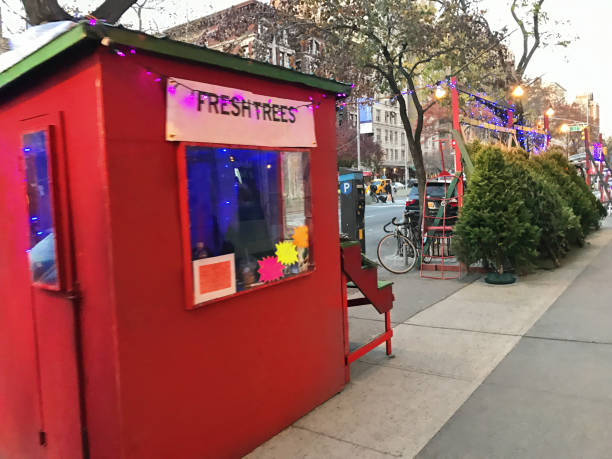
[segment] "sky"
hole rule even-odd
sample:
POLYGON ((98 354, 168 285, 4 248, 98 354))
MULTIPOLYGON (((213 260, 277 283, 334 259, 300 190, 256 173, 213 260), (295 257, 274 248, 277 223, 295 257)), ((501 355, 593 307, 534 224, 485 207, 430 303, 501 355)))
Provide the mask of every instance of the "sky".
MULTIPOLYGON (((612 87, 607 81, 612 72, 612 60, 606 57, 609 40, 607 32, 612 16, 612 0, 545 0, 544 6, 550 17, 549 27, 557 29, 567 37, 579 37, 566 48, 552 47, 537 50, 527 70, 528 77, 542 76, 545 81, 558 83, 567 90, 568 100, 571 103, 577 94, 592 92, 600 106, 602 129, 606 136, 612 136, 612 87), (555 26, 554 21, 570 20, 571 25, 555 26)), ((182 23, 241 2, 245 0, 166 0, 161 2, 165 11, 160 8, 150 11, 145 11, 143 15, 148 26, 161 30, 176 24, 182 23)), ((493 27, 508 26, 510 30, 516 29, 516 25, 512 20, 509 10, 510 0, 481 0, 483 9, 487 9, 487 16, 493 27)), ((4 35, 10 37, 12 32, 22 27, 24 22, 18 13, 21 4, 19 0, 0 0, 0 7, 4 24, 4 35)), ((67 7, 76 7, 82 11, 90 11, 100 4, 102 0, 59 0, 60 5, 67 7)), ((517 30, 508 38, 508 44, 517 56, 521 56, 522 44, 521 35, 517 30)), ((121 20, 126 24, 135 24, 135 15, 128 11, 121 20)))

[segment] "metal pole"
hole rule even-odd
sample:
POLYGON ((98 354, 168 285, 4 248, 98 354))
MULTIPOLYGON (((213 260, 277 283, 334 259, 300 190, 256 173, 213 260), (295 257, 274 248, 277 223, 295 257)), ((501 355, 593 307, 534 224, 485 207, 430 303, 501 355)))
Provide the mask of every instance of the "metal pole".
MULTIPOLYGON (((409 150, 408 143, 408 139, 406 135, 405 149, 403 152, 404 159, 405 177, 405 189, 408 190, 409 176, 408 163, 407 159, 409 150)), ((406 97, 406 115, 409 119, 409 108, 410 106, 408 97, 406 97)), ((408 87, 406 87, 406 95, 410 94, 408 93, 408 87)), ((404 134, 402 135, 405 135, 405 131, 404 134)))
POLYGON ((545 148, 547 150, 549 146, 551 136, 550 133, 550 127, 549 118, 547 114, 545 112, 544 117, 544 129, 546 133, 546 137, 545 148))
POLYGON ((590 134, 588 124, 584 131, 584 136, 585 138, 584 142, 585 150, 585 154, 586 178, 586 182, 590 189, 591 182, 590 173, 591 169, 590 152, 590 134))
MULTIPOLYGON (((453 129, 457 132, 461 132, 459 116, 459 94, 457 88, 457 77, 451 77, 451 95, 452 115, 453 129)), ((463 171, 461 160, 461 152, 456 141, 453 144, 455 152, 455 174, 459 177, 457 185, 458 201, 459 207, 462 207, 463 185, 463 181, 462 177, 463 171)))
POLYGON ((408 186, 409 176, 408 167, 407 156, 407 152, 405 149, 403 152, 404 156, 404 160, 405 178, 405 187, 407 190, 408 186))
POLYGON ((359 103, 357 103, 357 118, 356 116, 357 121, 356 125, 357 139, 357 169, 361 171, 361 165, 360 144, 360 110, 359 103))

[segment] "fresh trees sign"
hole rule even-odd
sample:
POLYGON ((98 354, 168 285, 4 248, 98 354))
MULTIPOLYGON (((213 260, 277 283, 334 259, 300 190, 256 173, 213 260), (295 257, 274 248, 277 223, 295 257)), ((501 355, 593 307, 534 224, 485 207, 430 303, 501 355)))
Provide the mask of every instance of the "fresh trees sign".
POLYGON ((243 90, 170 77, 168 79, 167 100, 166 139, 172 141, 183 141, 212 143, 234 145, 256 145, 274 147, 316 147, 313 108, 310 102, 276 98, 243 90))

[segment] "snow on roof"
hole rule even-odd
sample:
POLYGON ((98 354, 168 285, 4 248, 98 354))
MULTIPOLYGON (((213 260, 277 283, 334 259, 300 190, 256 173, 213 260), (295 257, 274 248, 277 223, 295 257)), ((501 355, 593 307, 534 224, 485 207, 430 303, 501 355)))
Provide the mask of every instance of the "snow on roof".
MULTIPOLYGON (((217 51, 172 40, 159 38, 135 31, 103 24, 91 24, 87 21, 76 22, 62 21, 34 27, 29 29, 13 41, 14 49, 0 56, 0 93, 11 83, 23 77, 31 71, 54 58, 59 54, 85 40, 103 45, 101 39, 108 38, 113 45, 135 48, 174 58, 180 58, 194 62, 290 83, 302 84, 310 87, 337 93, 337 98, 345 98, 351 91, 350 85, 332 80, 301 73, 293 70, 224 53, 217 51)), ((74 57, 79 57, 77 52, 74 57)))
POLYGON ((10 46, 11 50, 0 55, 0 73, 13 66, 42 47, 50 42, 58 36, 69 30, 78 24, 71 21, 57 21, 43 24, 31 27, 22 33, 14 37, 10 41, 10 46))

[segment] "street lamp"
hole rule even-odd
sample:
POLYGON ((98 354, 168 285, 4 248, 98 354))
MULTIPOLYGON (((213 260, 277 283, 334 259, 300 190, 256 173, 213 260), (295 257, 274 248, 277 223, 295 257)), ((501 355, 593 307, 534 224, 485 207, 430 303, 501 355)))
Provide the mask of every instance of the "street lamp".
POLYGON ((522 97, 525 93, 525 91, 521 85, 517 85, 512 92, 512 96, 516 98, 518 98, 522 97))
POLYGON ((551 107, 546 111, 546 115, 549 117, 551 117, 555 114, 555 110, 551 107))
POLYGON ((564 123, 565 124, 562 124, 560 128, 560 132, 564 133, 568 133, 570 132, 570 128, 568 124, 564 123))
POLYGON ((438 86, 435 91, 434 95, 436 99, 440 100, 446 97, 447 93, 446 89, 440 86, 438 86))

